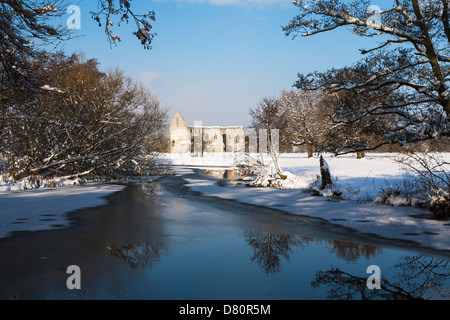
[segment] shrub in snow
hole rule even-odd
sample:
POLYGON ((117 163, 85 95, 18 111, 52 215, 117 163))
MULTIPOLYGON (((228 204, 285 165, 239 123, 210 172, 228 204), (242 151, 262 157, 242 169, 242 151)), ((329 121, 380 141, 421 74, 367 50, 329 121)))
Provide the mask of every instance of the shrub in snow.
POLYGON ((57 188, 67 186, 76 185, 80 185, 86 182, 86 180, 81 178, 68 179, 64 178, 45 178, 37 176, 32 176, 18 180, 14 180, 5 176, 0 179, 0 191, 19 191, 39 189, 46 188, 57 188))
POLYGON ((307 191, 312 193, 312 195, 317 196, 329 197, 336 198, 342 198, 343 192, 338 185, 332 182, 331 184, 326 185, 326 187, 322 189, 322 177, 319 175, 317 175, 315 180, 308 185, 307 191))
MULTIPOLYGON (((9 191, 22 191, 40 189, 49 189, 81 185, 92 183, 104 183, 106 179, 91 176, 72 178, 74 177, 61 177, 47 178, 39 176, 32 176, 18 180, 15 180, 5 175, 0 175, 0 192, 9 191)), ((143 176, 141 177, 137 177, 125 179, 108 180, 108 183, 118 183, 123 185, 130 184, 136 184, 141 185, 144 191, 148 194, 160 194, 162 191, 159 186, 155 183, 147 176, 143 176)), ((154 175, 164 174, 162 173, 158 173, 154 175)))
POLYGON ((397 161, 403 165, 407 170, 411 170, 416 176, 416 189, 420 190, 427 200, 427 205, 432 211, 435 217, 439 219, 448 219, 450 215, 450 176, 449 171, 450 167, 450 163, 438 155, 428 154, 414 154, 406 155, 399 159, 397 161))
POLYGON ((381 193, 375 198, 374 204, 379 204, 397 206, 405 206, 424 207, 428 207, 427 200, 420 189, 417 188, 417 180, 410 178, 404 179, 401 183, 397 184, 389 184, 385 187, 381 188, 381 193))
POLYGON ((277 174, 272 174, 267 171, 259 172, 255 179, 249 182, 248 185, 252 187, 272 187, 282 189, 301 189, 308 188, 309 184, 301 177, 296 175, 289 172, 283 171, 281 177, 277 174))
POLYGON ((440 189, 434 191, 434 195, 435 196, 431 197, 430 203, 431 209, 432 210, 435 217, 439 219, 450 219, 450 190, 446 190, 440 189))
POLYGON ((389 195, 385 201, 385 204, 389 205, 398 206, 410 206, 411 204, 411 197, 403 195, 393 196, 395 195, 389 195))
POLYGON ((241 176, 241 180, 246 182, 247 186, 254 187, 271 187, 283 189, 298 189, 307 188, 309 185, 304 178, 286 171, 282 171, 273 164, 272 160, 265 164, 262 157, 259 159, 253 159, 247 156, 245 159, 241 159, 237 166, 239 170, 239 175, 241 176))
POLYGON ((252 187, 272 187, 282 189, 302 189, 308 187, 308 183, 301 177, 296 175, 289 172, 283 171, 281 176, 277 173, 273 173, 270 166, 259 169, 261 170, 256 174, 256 178, 247 184, 252 187))
POLYGON ((282 189, 303 189, 308 187, 309 185, 305 180, 304 178, 289 172, 284 171, 283 173, 283 177, 279 177, 278 175, 275 176, 275 180, 272 183, 273 186, 282 189))
POLYGON ((270 187, 275 179, 270 166, 264 163, 262 158, 260 159, 254 159, 248 156, 239 160, 238 164, 236 165, 239 170, 239 173, 243 180, 248 181, 248 186, 257 187, 270 187))
POLYGON ((254 180, 249 183, 249 186, 258 187, 271 187, 276 179, 268 172, 267 168, 260 168, 260 169, 256 174, 256 176, 254 180))

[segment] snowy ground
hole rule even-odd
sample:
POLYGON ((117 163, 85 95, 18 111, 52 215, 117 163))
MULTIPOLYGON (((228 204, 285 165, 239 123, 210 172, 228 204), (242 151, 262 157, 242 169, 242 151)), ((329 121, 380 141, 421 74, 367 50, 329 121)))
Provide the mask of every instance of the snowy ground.
MULTIPOLYGON (((395 160, 401 158, 401 154, 372 153, 361 159, 357 159, 354 154, 336 157, 331 155, 325 155, 324 157, 331 171, 335 189, 342 192, 342 198, 362 202, 373 203, 383 190, 404 189, 414 184, 413 175, 405 171, 403 167, 395 160)), ((281 168, 290 177, 284 184, 284 188, 303 189, 309 187, 317 178, 320 174, 319 157, 307 158, 305 154, 280 154, 279 163, 281 168)), ((209 154, 204 157, 193 157, 183 154, 165 154, 164 159, 174 166, 182 167, 228 169, 234 166, 245 158, 237 154, 220 154, 209 154)), ((450 153, 440 154, 438 155, 450 163, 450 153)), ((271 157, 267 155, 262 160, 266 165, 271 163, 271 157)), ((260 159, 260 155, 252 155, 251 159, 260 159)), ((398 204, 404 203, 399 199, 398 204)), ((273 173, 276 169, 270 169, 273 173)))
MULTIPOLYGON (((280 157, 280 165, 283 170, 290 172, 292 177, 297 177, 289 188, 283 189, 269 188, 227 187, 216 184, 213 180, 203 179, 187 179, 188 186, 194 190, 206 195, 235 200, 240 202, 276 208, 296 214, 322 218, 338 224, 358 230, 365 233, 370 233, 389 238, 412 240, 424 246, 430 247, 441 250, 450 250, 450 221, 437 221, 430 218, 430 211, 406 206, 377 205, 373 203, 383 188, 388 188, 394 186, 403 186, 405 181, 409 181, 410 177, 394 159, 401 155, 391 154, 370 154, 364 159, 356 159, 354 155, 339 157, 325 156, 337 186, 343 193, 344 200, 337 201, 326 197, 317 197, 303 191, 305 187, 315 180, 320 171, 318 157, 307 159, 303 154, 285 154, 280 157)), ((177 165, 189 167, 197 167, 208 166, 208 157, 202 159, 185 157, 178 155, 166 155, 166 159, 177 165)), ((233 159, 222 156, 222 163, 219 157, 214 156, 210 164, 217 167, 221 165, 225 168, 233 163, 233 159)), ((179 171, 180 175, 187 170, 180 167, 179 171)), ((450 154, 444 154, 445 159, 450 160, 450 154)))
POLYGON ((21 191, 28 190, 54 188, 77 185, 81 184, 79 179, 73 179, 69 180, 64 178, 54 178, 42 180, 38 179, 32 179, 26 178, 16 181, 4 175, 0 174, 0 192, 11 191, 21 191))
POLYGON ((0 192, 0 238, 6 237, 13 232, 24 231, 34 231, 60 228, 68 226, 70 222, 67 218, 67 213, 83 208, 100 206, 106 203, 104 197, 115 192, 123 189, 123 186, 115 185, 104 185, 96 184, 81 186, 66 186, 58 188, 51 188, 23 191, 13 191, 15 190, 23 190, 23 184, 7 184, 0 185, 3 190, 13 190, 0 192))
MULTIPOLYGON (((186 179, 189 187, 203 194, 258 205, 276 208, 296 214, 322 218, 363 232, 376 234, 383 237, 412 240, 422 245, 438 249, 450 250, 450 222, 429 219, 430 213, 423 209, 400 206, 378 205, 372 204, 382 189, 390 185, 401 186, 408 176, 394 160, 399 155, 385 154, 370 154, 364 159, 356 159, 354 155, 336 158, 331 156, 325 157, 337 186, 342 191, 344 200, 337 201, 326 197, 318 197, 302 191, 319 175, 319 159, 315 157, 308 160, 303 154, 285 154, 280 157, 281 168, 290 173, 286 189, 220 186, 210 179, 186 179)), ((27 182, 15 183, 9 182, 0 182, 0 239, 15 231, 28 231, 59 228, 68 225, 66 213, 82 208, 99 206, 105 203, 104 197, 123 188, 117 185, 100 185, 70 186, 24 191, 27 182)), ((178 166, 177 173, 190 172, 189 167, 229 168, 242 158, 235 154, 227 155, 217 154, 201 158, 193 158, 182 155, 166 155, 165 160, 178 166)), ((450 162, 450 154, 444 154, 445 158, 450 162)), ((60 186, 69 182, 59 181, 60 186)), ((266 157, 265 162, 271 161, 266 157)))

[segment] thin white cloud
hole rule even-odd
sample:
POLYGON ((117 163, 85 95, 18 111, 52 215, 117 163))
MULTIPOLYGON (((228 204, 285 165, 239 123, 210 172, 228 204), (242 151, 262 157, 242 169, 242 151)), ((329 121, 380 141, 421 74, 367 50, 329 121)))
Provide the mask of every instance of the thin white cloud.
POLYGON ((138 77, 139 80, 145 84, 148 84, 153 83, 162 79, 163 79, 163 75, 157 72, 142 72, 138 77))

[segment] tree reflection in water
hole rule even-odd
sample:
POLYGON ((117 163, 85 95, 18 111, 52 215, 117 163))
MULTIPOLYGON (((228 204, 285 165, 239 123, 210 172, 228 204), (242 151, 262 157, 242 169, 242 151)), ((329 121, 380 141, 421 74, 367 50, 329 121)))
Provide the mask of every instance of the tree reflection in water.
POLYGON ((337 240, 325 240, 331 246, 330 251, 336 255, 337 257, 350 262, 356 262, 359 258, 364 257, 367 259, 371 258, 383 253, 383 249, 382 248, 371 245, 341 241, 337 240))
POLYGON ((406 256, 399 259, 399 263, 393 267, 398 270, 396 276, 401 284, 405 286, 406 290, 417 296, 422 296, 426 290, 433 290, 442 297, 450 298, 450 292, 449 288, 445 289, 442 288, 443 283, 450 278, 450 261, 434 257, 427 257, 420 255, 416 256, 406 256))
POLYGON ((129 264, 133 269, 138 269, 149 268, 153 266, 156 262, 160 261, 161 255, 168 252, 161 243, 145 243, 143 244, 132 244, 124 246, 107 246, 107 250, 111 253, 110 254, 118 257, 122 260, 129 264))
POLYGON ((340 258, 352 262, 363 256, 369 258, 382 253, 382 249, 378 247, 370 245, 333 240, 321 240, 308 237, 285 234, 275 234, 271 233, 265 234, 252 234, 250 233, 246 236, 248 244, 254 249, 254 254, 251 258, 251 261, 256 261, 267 274, 282 272, 281 263, 281 257, 289 262, 290 255, 296 247, 304 248, 312 243, 321 243, 325 242, 330 245, 330 251, 340 258))
MULTIPOLYGON (((389 280, 382 276, 388 272, 382 272, 381 289, 371 290, 367 288, 368 273, 361 276, 353 275, 332 266, 329 270, 317 271, 315 277, 311 283, 312 287, 317 288, 321 286, 328 286, 328 299, 361 299, 365 300, 374 299, 392 300, 407 299, 425 299, 450 298, 450 290, 445 282, 450 279, 450 260, 419 255, 413 256, 408 255, 398 259, 398 263, 389 268, 394 274, 389 280)), ((374 246, 333 240, 319 240, 309 237, 303 237, 289 234, 259 233, 246 233, 247 243, 255 250, 250 261, 256 261, 265 273, 274 274, 282 271, 282 260, 289 262, 291 254, 298 248, 304 249, 311 244, 324 242, 329 245, 328 249, 339 258, 352 262, 361 257, 371 258, 382 253, 382 249, 374 246)), ((160 243, 145 243, 122 246, 107 246, 108 251, 113 255, 118 257, 135 269, 152 267, 168 250, 160 243)))
MULTIPOLYGON (((389 280, 381 278, 381 289, 371 290, 367 288, 367 280, 369 274, 360 277, 345 272, 337 268, 332 268, 326 271, 318 271, 311 285, 316 288, 322 285, 328 285, 328 299, 381 299, 385 300, 450 298, 450 289, 442 287, 446 280, 450 280, 450 264, 449 260, 419 255, 402 257, 390 269, 397 273, 389 280), (431 295, 425 298, 426 294, 431 295)), ((329 245, 330 252, 340 258, 350 262, 354 262, 361 257, 369 258, 377 256, 383 252, 382 248, 370 245, 332 240, 318 240, 314 238, 280 234, 250 234, 246 234, 247 242, 255 251, 250 261, 256 261, 266 273, 273 274, 282 271, 281 262, 283 257, 289 263, 291 253, 298 247, 304 248, 312 243, 321 243, 325 242, 329 245)))
POLYGON ((448 289, 442 288, 444 282, 450 278, 450 269, 448 260, 418 255, 419 256, 407 256, 400 258, 398 263, 390 268, 398 272, 391 281, 381 278, 381 289, 375 290, 371 290, 367 288, 367 277, 359 277, 345 272, 336 268, 332 268, 326 271, 318 271, 314 280, 311 285, 316 288, 322 285, 328 285, 328 299, 360 299, 367 300, 372 299, 395 300, 410 299, 408 300, 423 299, 435 299, 450 298, 450 293, 448 289))
POLYGON ((247 242, 254 250, 254 254, 251 258, 251 261, 256 261, 266 273, 270 274, 271 273, 281 272, 281 256, 289 262, 289 255, 292 251, 294 246, 303 246, 302 238, 291 235, 279 235, 270 233, 265 235, 247 235, 247 242))

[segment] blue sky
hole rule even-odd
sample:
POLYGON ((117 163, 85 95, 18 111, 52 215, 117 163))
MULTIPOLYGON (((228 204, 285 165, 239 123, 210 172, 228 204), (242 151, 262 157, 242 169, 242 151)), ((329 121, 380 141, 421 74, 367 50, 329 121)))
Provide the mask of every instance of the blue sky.
POLYGON ((299 72, 304 73, 348 65, 362 57, 357 49, 370 47, 370 40, 360 38, 343 29, 306 38, 300 37, 294 38, 284 36, 282 29, 299 10, 288 0, 133 0, 134 11, 142 13, 154 10, 156 15, 153 31, 157 33, 152 50, 145 50, 132 34, 134 22, 113 30, 120 35, 123 41, 116 47, 110 47, 103 30, 90 17, 89 11, 96 8, 97 1, 81 0, 78 4, 81 9, 81 29, 74 32, 75 38, 64 43, 66 54, 82 51, 90 58, 97 58, 102 68, 119 67, 132 77, 143 82, 160 100, 162 105, 168 107, 170 118, 177 111, 181 112, 188 124, 192 124, 196 121, 203 121, 204 125, 240 125, 247 126, 250 122, 249 109, 255 107, 262 98, 268 96, 277 96, 282 89, 291 89, 299 72))

